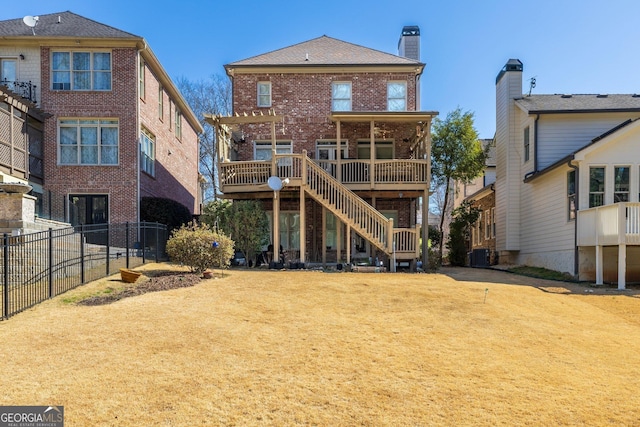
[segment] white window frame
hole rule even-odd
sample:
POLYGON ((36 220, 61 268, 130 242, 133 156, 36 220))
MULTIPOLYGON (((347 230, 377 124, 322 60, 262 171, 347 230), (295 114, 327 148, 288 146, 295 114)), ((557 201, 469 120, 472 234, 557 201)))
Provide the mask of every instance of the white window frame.
POLYGON ((174 114, 175 120, 174 132, 177 139, 181 140, 182 136, 182 115, 180 110, 176 107, 175 110, 174 114))
POLYGON ((485 228, 484 236, 485 240, 487 240, 491 238, 491 211, 492 210, 488 209, 484 211, 485 215, 485 219, 484 230, 485 228))
POLYGON ((61 118, 58 120, 57 143, 57 164, 60 166, 119 166, 119 139, 120 135, 119 126, 119 120, 116 118, 95 118, 61 118), (82 129, 92 129, 96 127, 97 140, 95 145, 82 144, 82 129), (82 157, 83 145, 85 148, 96 147, 97 151, 97 163, 82 162, 82 157), (101 136, 103 129, 112 129, 115 128, 117 133, 115 145, 103 144, 101 136), (62 144, 62 129, 76 129, 75 144, 62 144), (72 148, 75 147, 76 155, 76 162, 61 162, 63 148, 72 148), (103 151, 115 147, 116 163, 107 163, 103 162, 103 151))
POLYGON ((530 134, 530 126, 526 126, 524 129, 523 134, 523 144, 524 158, 524 162, 528 162, 530 159, 530 139, 531 141, 530 134))
POLYGON ((139 63, 139 95, 140 99, 145 99, 146 85, 146 69, 145 62, 143 58, 140 58, 139 63))
POLYGON ((155 178, 155 163, 156 141, 155 135, 146 129, 144 127, 141 132, 140 139, 140 170, 155 178))
POLYGON ((270 81, 259 81, 257 84, 257 107, 272 107, 272 85, 270 81), (263 90, 266 89, 266 92, 263 90))
POLYGON ((158 117, 161 121, 163 120, 164 112, 164 89, 162 85, 159 85, 158 96, 158 117))
POLYGON ((592 165, 589 168, 589 173, 588 178, 589 176, 588 185, 589 193, 588 204, 589 208, 601 206, 605 205, 606 181, 606 166, 592 165), (601 188, 603 189, 600 191, 592 191, 591 186, 591 171, 594 169, 602 169, 603 171, 602 175, 603 181, 601 188), (592 195, 600 195, 601 200, 601 204, 592 203, 592 195))
POLYGON ((51 52, 51 89, 57 91, 111 91, 113 84, 113 55, 111 51, 97 50, 55 50, 51 52), (94 69, 94 54, 109 54, 109 70, 104 70, 94 69), (74 65, 74 54, 89 54, 89 70, 84 70, 76 69, 76 65, 74 65), (74 75, 78 73, 88 73, 90 77, 90 81, 89 88, 76 88, 74 75), (54 69, 54 56, 57 54, 68 54, 69 69, 54 69), (96 88, 96 76, 100 74, 108 75, 108 88, 96 88), (68 74, 68 81, 56 82, 56 73, 61 75, 68 74))
POLYGON ((572 170, 567 173, 567 197, 568 221, 572 221, 576 219, 577 213, 576 196, 577 172, 576 170, 572 170), (571 188, 571 176, 573 173, 573 188, 571 188))
POLYGON ((331 83, 331 111, 352 111, 352 82, 348 81, 337 81, 331 83), (336 97, 336 88, 341 86, 348 87, 348 98, 340 97, 336 97), (347 103, 348 105, 343 106, 336 108, 336 103, 347 103))
POLYGON ((630 200, 631 193, 630 189, 631 185, 631 165, 615 165, 613 169, 613 203, 620 203, 629 202, 630 200), (619 191, 617 187, 616 176, 618 169, 626 169, 627 173, 628 179, 626 183, 626 191, 619 191), (627 195, 624 197, 620 198, 621 195, 627 195))
POLYGON ((491 230, 491 237, 494 238, 496 237, 496 222, 495 211, 495 207, 492 207, 491 210, 491 225, 492 223, 491 230))
POLYGON ((389 81, 387 84, 387 111, 407 111, 407 81, 389 81), (391 90, 393 86, 403 86, 403 96, 401 97, 393 96, 395 91, 391 90), (403 106, 399 107, 393 107, 392 103, 393 104, 401 101, 403 106))

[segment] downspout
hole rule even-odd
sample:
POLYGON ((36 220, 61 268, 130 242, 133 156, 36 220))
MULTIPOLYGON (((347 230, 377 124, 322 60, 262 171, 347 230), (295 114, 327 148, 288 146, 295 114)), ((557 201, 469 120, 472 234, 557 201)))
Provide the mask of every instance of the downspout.
POLYGON ((534 122, 534 142, 533 140, 534 146, 534 171, 537 172, 538 170, 538 122, 541 114, 537 114, 535 119, 534 122))
POLYGON ((574 222, 574 274, 577 278, 579 275, 578 269, 579 267, 579 249, 577 243, 578 221, 579 199, 579 167, 572 164, 573 158, 567 162, 567 165, 575 171, 575 200, 576 216, 574 222))

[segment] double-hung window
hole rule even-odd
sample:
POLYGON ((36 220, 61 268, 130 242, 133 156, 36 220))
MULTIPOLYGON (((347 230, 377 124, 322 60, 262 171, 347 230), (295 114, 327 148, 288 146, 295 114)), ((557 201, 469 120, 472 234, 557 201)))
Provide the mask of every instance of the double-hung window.
POLYGON ((152 133, 145 129, 143 129, 141 133, 140 140, 140 148, 141 152, 140 159, 141 164, 140 166, 142 171, 152 176, 155 176, 155 137, 152 133))
POLYGON ((589 207, 596 207, 604 205, 605 179, 605 167, 590 167, 589 174, 589 207))
POLYGON ((139 66, 139 95, 140 99, 145 99, 145 69, 146 71, 145 61, 141 58, 140 57, 139 66))
POLYGON ((258 82, 257 87, 258 93, 257 98, 258 96, 257 107, 270 107, 272 104, 271 86, 271 82, 258 82))
POLYGON ((576 171, 572 170, 567 173, 567 187, 568 209, 568 220, 575 220, 576 216, 576 171))
POLYGON ((53 52, 51 64, 52 74, 52 90, 67 90, 82 91, 87 90, 106 91, 111 90, 112 71, 111 70, 111 52, 53 52))
POLYGON ((387 111, 407 111, 407 86, 406 82, 388 82, 387 87, 387 111))
POLYGON ((630 198, 630 167, 626 166, 616 166, 614 169, 614 203, 625 202, 629 202, 630 198))
POLYGON ((524 158, 524 162, 525 162, 529 161, 530 157, 530 127, 528 126, 524 129, 523 142, 524 158))
POLYGON ((491 238, 491 230, 492 226, 491 221, 492 217, 491 216, 491 210, 485 210, 485 240, 487 240, 491 238))
POLYGON ((332 105, 331 107, 332 111, 351 111, 352 107, 352 101, 351 97, 352 93, 352 89, 351 82, 332 82, 332 105))
POLYGON ((60 119, 58 125, 58 164, 63 165, 118 165, 119 129, 118 119, 91 119, 60 119))
POLYGON ((164 107, 164 90, 162 86, 163 85, 159 85, 158 96, 158 118, 163 121, 164 107))
POLYGON ((176 138, 181 139, 182 135, 181 133, 182 127, 181 125, 182 121, 182 116, 180 110, 179 111, 176 107, 175 110, 175 127, 174 129, 176 138))

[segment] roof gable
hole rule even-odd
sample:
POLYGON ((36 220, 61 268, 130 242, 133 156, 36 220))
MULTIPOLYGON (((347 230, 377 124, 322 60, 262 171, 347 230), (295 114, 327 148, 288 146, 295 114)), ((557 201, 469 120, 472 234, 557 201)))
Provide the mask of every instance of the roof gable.
POLYGON ((224 67, 261 66, 319 66, 342 65, 408 65, 419 66, 424 65, 418 61, 391 54, 335 39, 325 35, 314 39, 266 53, 228 64, 224 67))
POLYGON ((44 15, 40 15, 37 25, 33 29, 24 24, 22 18, 0 21, 0 37, 34 37, 34 31, 36 37, 41 38, 59 37, 63 38, 67 37, 84 38, 113 38, 140 39, 141 37, 92 20, 73 13, 69 11, 44 15))

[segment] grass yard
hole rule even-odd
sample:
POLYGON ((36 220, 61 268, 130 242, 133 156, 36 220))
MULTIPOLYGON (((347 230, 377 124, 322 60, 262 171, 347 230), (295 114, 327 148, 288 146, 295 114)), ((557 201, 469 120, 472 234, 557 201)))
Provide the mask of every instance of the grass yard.
MULTIPOLYGON (((112 293, 106 289, 121 286, 118 275, 90 283, 0 323, 0 401, 4 405, 64 405, 66 426, 236 426, 255 425, 382 426, 481 426, 640 425, 640 293, 636 290, 595 289, 572 283, 554 282, 495 271, 471 269, 445 269, 439 274, 328 273, 304 271, 230 270, 221 278, 203 280, 194 286, 144 294, 93 307, 75 304, 86 297, 112 293)), ((165 264, 147 264, 138 271, 175 268, 165 264)))

